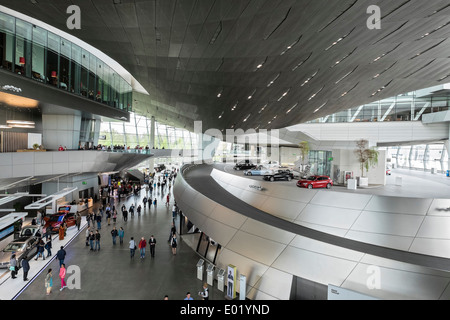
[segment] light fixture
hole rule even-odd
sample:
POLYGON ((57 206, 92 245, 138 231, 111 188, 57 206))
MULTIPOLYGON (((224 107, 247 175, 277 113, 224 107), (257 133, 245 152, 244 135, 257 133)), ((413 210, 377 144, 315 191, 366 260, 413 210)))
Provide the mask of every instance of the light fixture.
POLYGON ((35 125, 35 122, 33 121, 16 120, 7 120, 6 122, 7 124, 16 125, 35 125))
POLYGON ((0 129, 10 129, 13 127, 6 125, 0 125, 0 129))

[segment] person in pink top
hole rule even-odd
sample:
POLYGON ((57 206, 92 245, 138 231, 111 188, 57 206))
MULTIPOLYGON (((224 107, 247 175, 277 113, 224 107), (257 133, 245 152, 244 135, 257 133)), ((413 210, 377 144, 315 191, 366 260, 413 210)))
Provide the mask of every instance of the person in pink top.
POLYGON ((59 276, 61 280, 61 286, 60 291, 61 291, 66 287, 67 287, 65 280, 66 272, 65 264, 62 264, 60 268, 59 276))

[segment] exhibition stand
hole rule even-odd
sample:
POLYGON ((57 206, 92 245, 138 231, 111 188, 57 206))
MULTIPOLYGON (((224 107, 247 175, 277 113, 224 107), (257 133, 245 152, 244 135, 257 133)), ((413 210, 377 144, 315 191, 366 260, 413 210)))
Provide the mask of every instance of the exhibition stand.
MULTIPOLYGON (((45 260, 40 259, 36 260, 34 255, 29 261, 30 269, 28 275, 29 281, 24 281, 22 268, 18 270, 17 278, 13 279, 12 280, 10 271, 8 269, 4 269, 0 276, 0 300, 15 300, 19 294, 28 287, 28 285, 38 277, 41 272, 47 272, 49 266, 56 257, 56 253, 61 246, 65 247, 80 233, 81 233, 87 224, 86 220, 84 218, 79 229, 75 226, 71 227, 67 229, 66 235, 63 240, 59 240, 58 234, 52 236, 52 241, 53 255, 45 260)), ((54 280, 54 284, 56 284, 55 280, 59 271, 54 268, 53 274, 54 280)))

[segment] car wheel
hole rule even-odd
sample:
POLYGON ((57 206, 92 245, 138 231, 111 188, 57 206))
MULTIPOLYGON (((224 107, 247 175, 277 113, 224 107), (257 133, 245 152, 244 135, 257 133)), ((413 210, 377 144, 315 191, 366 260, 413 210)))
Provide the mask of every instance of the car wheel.
POLYGON ((252 176, 252 173, 250 172, 246 174, 249 176, 252 176))
POLYGON ((313 189, 313 185, 311 183, 309 186, 308 184, 308 189, 313 189))
POLYGON ((271 177, 270 180, 272 182, 275 180, 274 177, 271 177))
POLYGON ((289 181, 293 180, 292 179, 290 176, 286 179, 289 181))
POLYGON ((326 187, 327 189, 331 189, 331 185, 329 182, 326 187))

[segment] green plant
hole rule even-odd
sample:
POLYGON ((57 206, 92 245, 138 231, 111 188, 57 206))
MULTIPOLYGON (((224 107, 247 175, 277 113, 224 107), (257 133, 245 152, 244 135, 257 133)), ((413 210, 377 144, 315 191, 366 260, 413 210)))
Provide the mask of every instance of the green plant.
POLYGON ((358 161, 360 163, 361 173, 361 177, 364 177, 364 168, 368 172, 370 168, 375 167, 378 163, 379 152, 376 147, 368 147, 369 142, 364 139, 356 141, 357 148, 354 151, 358 161))
POLYGON ((305 165, 305 161, 308 157, 310 149, 309 142, 307 141, 302 141, 299 143, 300 155, 302 167, 302 171, 304 166, 305 165))
POLYGON ((33 149, 36 150, 40 148, 38 147, 40 147, 38 143, 34 143, 36 144, 33 144, 33 149))

